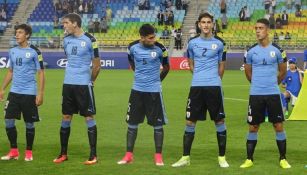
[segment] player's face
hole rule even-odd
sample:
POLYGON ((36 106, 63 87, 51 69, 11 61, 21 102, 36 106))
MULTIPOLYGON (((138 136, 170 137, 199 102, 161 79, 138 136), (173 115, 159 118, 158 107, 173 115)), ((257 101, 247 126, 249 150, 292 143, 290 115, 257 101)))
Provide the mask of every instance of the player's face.
POLYGON ((256 23, 255 29, 256 31, 256 36, 257 40, 261 41, 262 40, 267 38, 269 33, 269 29, 265 24, 261 23, 256 23))
POLYGON ((64 18, 62 21, 64 32, 67 34, 73 34, 77 25, 75 21, 75 23, 72 23, 68 18, 64 18))
POLYGON ((202 33, 206 35, 209 34, 213 33, 212 32, 213 27, 213 23, 211 19, 212 18, 204 17, 199 21, 198 26, 201 30, 202 33))
POLYGON ((141 42, 142 42, 144 46, 149 47, 153 46, 156 41, 156 35, 155 34, 151 34, 146 36, 141 36, 141 42))
POLYGON ((296 68, 296 64, 292 63, 290 63, 289 66, 290 70, 295 70, 296 68))
POLYGON ((24 29, 17 29, 15 34, 16 40, 16 41, 19 45, 25 42, 27 42, 27 38, 29 37, 28 33, 27 35, 24 29))

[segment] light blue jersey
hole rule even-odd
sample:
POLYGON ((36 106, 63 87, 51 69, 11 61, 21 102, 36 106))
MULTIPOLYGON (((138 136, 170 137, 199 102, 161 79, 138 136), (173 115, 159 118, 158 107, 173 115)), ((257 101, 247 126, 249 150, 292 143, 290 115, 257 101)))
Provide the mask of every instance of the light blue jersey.
POLYGON ((20 94, 31 95, 36 95, 37 93, 36 72, 39 70, 44 69, 43 64, 43 58, 41 53, 39 49, 32 45, 30 45, 30 46, 26 48, 22 48, 18 46, 13 48, 9 50, 9 68, 13 70, 12 85, 10 91, 11 92, 20 94))
POLYGON ((251 86, 250 91, 250 95, 266 95, 281 94, 279 89, 277 75, 278 77, 278 66, 279 64, 287 62, 286 52, 281 49, 280 47, 275 44, 271 44, 264 48, 258 44, 255 44, 245 53, 244 60, 245 63, 251 65, 252 69, 251 86))
POLYGON ((220 38, 216 36, 209 39, 203 38, 199 36, 190 40, 188 44, 188 48, 187 52, 188 54, 188 58, 194 60, 194 68, 192 82, 192 86, 221 86, 221 79, 219 75, 219 63, 226 60, 226 52, 224 49, 225 45, 224 41, 220 38))
POLYGON ((161 44, 157 42, 151 47, 144 47, 139 41, 135 41, 130 44, 128 48, 128 57, 129 61, 134 63, 135 67, 135 72, 134 76, 133 89, 138 91, 147 92, 161 92, 160 68, 161 64, 165 65, 169 64, 168 56, 168 52, 166 48, 161 44))
POLYGON ((64 38, 64 50, 67 57, 67 65, 65 73, 64 84, 81 85, 88 85, 91 81, 91 67, 92 59, 95 58, 99 58, 99 54, 98 47, 96 41, 96 40, 92 35, 88 33, 85 33, 78 37, 77 37, 73 35, 69 35, 64 38))
POLYGON ((301 88, 300 76, 300 72, 297 70, 294 72, 293 72, 289 70, 288 70, 285 78, 282 83, 286 85, 286 90, 290 92, 293 95, 297 97, 298 97, 299 92, 301 88))

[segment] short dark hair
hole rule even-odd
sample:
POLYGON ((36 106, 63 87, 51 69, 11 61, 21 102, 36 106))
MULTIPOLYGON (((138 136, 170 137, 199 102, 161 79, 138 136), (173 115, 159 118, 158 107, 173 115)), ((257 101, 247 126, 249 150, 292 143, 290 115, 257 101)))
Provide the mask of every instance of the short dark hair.
POLYGON ((256 23, 261 23, 265 25, 267 26, 265 27, 269 27, 270 25, 269 20, 265 18, 260 18, 262 19, 258 19, 256 23))
POLYGON ((73 22, 72 23, 76 22, 78 27, 81 28, 82 20, 80 15, 76 13, 70 13, 66 15, 62 18, 66 18, 70 20, 69 21, 73 22))
POLYGON ((15 33, 16 35, 16 31, 19 29, 20 29, 24 30, 27 35, 28 35, 30 36, 26 39, 29 39, 31 37, 32 33, 32 27, 30 25, 26 24, 22 24, 15 26, 15 33))
POLYGON ((209 18, 210 18, 213 23, 213 17, 210 13, 206 12, 203 13, 201 13, 198 18, 198 22, 200 22, 202 18, 206 18, 204 17, 209 18))
POLYGON ((149 24, 144 24, 140 27, 139 32, 139 34, 142 36, 147 36, 155 33, 155 30, 153 26, 149 24))

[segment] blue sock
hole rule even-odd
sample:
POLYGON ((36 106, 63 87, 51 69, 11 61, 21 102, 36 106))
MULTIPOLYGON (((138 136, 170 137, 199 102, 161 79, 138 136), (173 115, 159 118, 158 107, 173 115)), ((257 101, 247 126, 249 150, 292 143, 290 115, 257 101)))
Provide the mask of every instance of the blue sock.
POLYGON ((286 135, 284 131, 280 132, 276 132, 276 140, 283 141, 281 140, 286 140, 286 135))
POLYGON ((223 124, 215 124, 216 130, 218 132, 224 132, 226 129, 225 123, 221 123, 223 124))
POLYGON ((90 128, 97 125, 96 124, 96 123, 94 119, 91 119, 86 121, 87 123, 88 128, 90 128))
POLYGON ((31 129, 35 128, 33 121, 32 123, 28 122, 25 123, 27 129, 31 129))
POLYGON ((61 127, 64 128, 69 128, 71 124, 71 121, 62 120, 61 127))
POLYGON ((247 136, 247 140, 257 140, 258 136, 258 132, 249 132, 247 136))
POLYGON ((185 132, 194 133, 195 133, 195 126, 191 125, 186 125, 185 132))
POLYGON ((11 128, 15 127, 15 119, 5 119, 5 122, 6 128, 11 128))

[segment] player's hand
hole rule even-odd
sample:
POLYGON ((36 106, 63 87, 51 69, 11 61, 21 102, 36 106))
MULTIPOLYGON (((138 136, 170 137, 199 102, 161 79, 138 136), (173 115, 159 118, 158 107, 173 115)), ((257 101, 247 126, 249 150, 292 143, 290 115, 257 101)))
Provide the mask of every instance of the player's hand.
POLYGON ((36 98, 36 106, 39 106, 43 104, 43 96, 41 95, 37 95, 36 98))
POLYGON ((0 90, 0 102, 3 102, 4 101, 4 97, 5 91, 4 90, 0 90))

